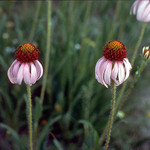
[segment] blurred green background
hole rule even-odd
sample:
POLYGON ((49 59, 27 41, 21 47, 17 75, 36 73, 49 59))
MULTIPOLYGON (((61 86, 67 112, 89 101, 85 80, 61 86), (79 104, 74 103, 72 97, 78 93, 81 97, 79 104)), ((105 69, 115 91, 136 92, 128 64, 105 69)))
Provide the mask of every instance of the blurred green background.
MULTIPOLYGON (((127 58, 131 58, 141 30, 143 23, 137 21, 135 17, 129 14, 133 1, 124 0, 116 1, 52 1, 52 16, 51 21, 52 25, 51 32, 51 47, 49 69, 43 107, 43 112, 41 113, 41 107, 39 103, 39 99, 42 85, 42 79, 32 86, 33 118, 34 122, 38 121, 37 150, 93 150, 100 149, 98 142, 106 124, 109 116, 111 96, 111 88, 107 89, 96 81, 95 76, 95 65, 97 61, 103 55, 103 46, 110 40, 119 40, 126 45, 128 51, 127 58), (116 6, 118 12, 116 15, 116 6)), ((20 45, 29 41, 29 36, 31 32, 32 25, 35 18, 35 13, 38 1, 33 2, 27 1, 1 1, 0 6, 0 96, 0 150, 26 150, 28 143, 28 129, 26 117, 26 103, 27 97, 25 84, 20 85, 12 85, 8 79, 7 74, 8 69, 15 58, 15 49, 20 45)), ((148 65, 141 76, 129 97, 127 102, 119 114, 113 127, 110 145, 110 150, 148 150, 150 143, 150 89, 149 82, 150 70, 148 65)), ((45 60, 47 29, 47 2, 41 2, 41 6, 33 39, 31 43, 38 47, 40 51, 39 61, 44 65, 45 60)), ((141 55, 143 46, 149 46, 150 28, 148 23, 139 51, 135 65, 132 70, 131 76, 128 80, 131 82, 135 73, 142 61, 141 55)), ((117 94, 119 94, 121 86, 117 87, 117 94)))

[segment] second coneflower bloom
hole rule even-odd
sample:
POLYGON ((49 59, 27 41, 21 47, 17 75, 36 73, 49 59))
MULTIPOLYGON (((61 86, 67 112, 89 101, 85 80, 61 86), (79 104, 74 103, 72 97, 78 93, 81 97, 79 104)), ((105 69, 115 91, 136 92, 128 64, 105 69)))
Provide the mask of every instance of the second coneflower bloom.
POLYGON ((117 86, 121 84, 129 77, 130 71, 132 68, 130 63, 128 59, 126 56, 127 53, 125 45, 122 42, 115 40, 110 42, 104 46, 103 53, 103 57, 99 59, 97 63, 96 62, 95 72, 95 76, 98 82, 102 84, 108 88, 109 85, 110 87, 112 80, 116 85, 117 86))
POLYGON ((8 76, 11 83, 16 84, 21 84, 23 80, 26 84, 31 86, 33 84, 38 80, 40 79, 43 74, 43 68, 41 64, 38 60, 39 54, 39 50, 33 45, 29 43, 25 43, 16 49, 16 60, 13 62, 8 71, 8 76))
POLYGON ((130 14, 136 15, 137 20, 139 21, 146 22, 150 22, 150 0, 136 0, 133 4, 130 11, 130 14))

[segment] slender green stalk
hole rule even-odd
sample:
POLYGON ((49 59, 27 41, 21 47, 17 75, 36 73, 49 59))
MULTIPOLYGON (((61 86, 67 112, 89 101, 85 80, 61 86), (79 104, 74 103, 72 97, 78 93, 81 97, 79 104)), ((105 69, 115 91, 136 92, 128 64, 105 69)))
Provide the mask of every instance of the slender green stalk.
POLYGON ((89 20, 90 13, 92 4, 92 1, 88 1, 87 3, 87 7, 84 20, 83 29, 83 33, 82 31, 83 37, 84 38, 85 37, 87 33, 87 29, 89 20))
POLYGON ((41 103, 43 103, 44 97, 46 86, 46 82, 48 74, 49 61, 50 55, 49 57, 50 53, 50 48, 51 34, 51 0, 49 0, 48 3, 47 12, 48 10, 47 21, 47 40, 46 53, 45 66, 44 64, 45 72, 43 77, 43 81, 41 93, 41 98, 40 96, 41 99, 41 103))
POLYGON ((108 37, 108 41, 112 40, 113 38, 114 27, 117 20, 117 16, 118 17, 121 6, 121 0, 118 0, 117 3, 115 13, 111 27, 109 36, 108 37))
MULTIPOLYGON (((84 66, 83 67, 84 63, 79 62, 83 59, 84 51, 85 53, 84 49, 85 50, 86 43, 85 45, 84 39, 87 35, 88 21, 89 23, 90 14, 92 5, 92 1, 88 1, 87 4, 87 6, 84 20, 82 33, 81 47, 82 49, 80 53, 80 56, 78 56, 82 59, 79 59, 78 63, 78 67, 79 66, 77 71, 80 72, 80 70, 83 70, 84 66)), ((72 92, 71 90, 71 95, 73 95, 73 94, 76 89, 78 84, 80 83, 81 79, 82 78, 76 78, 75 83, 72 89, 71 88, 72 92)))
POLYGON ((115 110, 115 106, 116 94, 116 87, 115 83, 112 83, 112 106, 110 116, 108 127, 107 139, 106 140, 105 150, 107 150, 109 146, 110 139, 112 126, 113 124, 115 110))
POLYGON ((121 92, 120 90, 119 95, 117 99, 116 108, 117 108, 120 103, 121 99, 122 98, 126 88, 128 81, 127 81, 122 85, 121 92))
MULTIPOLYGON (((132 57, 131 62, 132 67, 133 67, 137 53, 140 45, 142 41, 143 37, 146 27, 146 23, 144 23, 142 27, 142 29, 137 43, 132 57)), ((128 81, 126 81, 123 85, 121 89, 120 93, 118 97, 116 106, 119 106, 120 102, 126 88, 128 81)))
POLYGON ((116 110, 115 115, 116 116, 119 110, 120 110, 127 99, 128 95, 130 94, 132 89, 137 81, 141 73, 145 67, 148 62, 149 61, 144 61, 141 65, 137 72, 136 73, 135 77, 133 81, 127 91, 123 99, 120 103, 119 105, 118 103, 118 106, 116 110))
POLYGON ((28 149, 33 150, 33 146, 32 133, 32 106, 31 93, 31 89, 29 85, 27 85, 27 89, 28 99, 28 117, 29 131, 29 146, 30 148, 28 149))
POLYGON ((41 1, 38 1, 37 4, 35 15, 33 24, 32 25, 31 31, 29 37, 29 38, 30 43, 33 39, 34 34, 37 23, 40 10, 41 5, 41 1))
POLYGON ((87 33, 88 29, 87 31, 89 19, 92 3, 92 1, 88 1, 87 3, 87 7, 84 20, 83 29, 82 36, 81 47, 82 49, 81 54, 81 58, 83 56, 85 44, 84 39, 87 35, 87 33))
POLYGON ((138 41, 133 54, 131 61, 131 65, 133 66, 135 61, 136 56, 140 45, 142 41, 146 27, 147 24, 145 22, 142 27, 142 28, 138 41))
MULTIPOLYGON (((72 16, 73 18, 72 13, 74 9, 74 1, 71 1, 69 4, 69 10, 68 17, 68 21, 67 25, 68 25, 67 29, 68 39, 70 43, 70 38, 72 26, 72 20, 73 20, 72 16)), ((68 45, 69 45, 69 44, 68 43, 68 45)))

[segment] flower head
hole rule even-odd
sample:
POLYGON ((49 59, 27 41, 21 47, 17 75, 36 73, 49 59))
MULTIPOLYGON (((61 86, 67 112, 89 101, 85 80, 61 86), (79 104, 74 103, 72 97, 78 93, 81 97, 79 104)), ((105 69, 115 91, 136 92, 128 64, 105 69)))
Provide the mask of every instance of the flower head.
POLYGON ((117 86, 123 83, 129 76, 130 71, 132 67, 129 61, 126 57, 127 51, 126 53, 126 48, 124 44, 122 42, 114 40, 115 41, 110 41, 109 43, 104 46, 103 55, 103 57, 99 59, 97 63, 96 62, 95 72, 95 76, 98 82, 102 84, 107 87, 111 85, 111 80, 113 80, 117 86))
POLYGON ((133 4, 130 11, 130 14, 132 14, 136 15, 137 20, 139 21, 146 22, 150 22, 150 0, 136 0, 133 4))
POLYGON ((16 49, 16 57, 17 59, 13 62, 8 71, 8 76, 10 81, 14 84, 19 84, 19 86, 22 82, 23 79, 25 83, 31 86, 33 84, 38 80, 40 79, 43 74, 43 68, 41 64, 38 60, 39 50, 33 45, 29 43, 26 43, 20 46, 16 49))
POLYGON ((143 56, 146 60, 150 60, 150 50, 148 45, 147 47, 143 47, 143 56))

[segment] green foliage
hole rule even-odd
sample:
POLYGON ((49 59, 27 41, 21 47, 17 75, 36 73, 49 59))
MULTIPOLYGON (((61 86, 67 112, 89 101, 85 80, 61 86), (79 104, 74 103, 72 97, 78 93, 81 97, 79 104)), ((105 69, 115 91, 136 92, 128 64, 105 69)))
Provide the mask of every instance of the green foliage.
POLYGON ((23 142, 22 138, 21 140, 17 132, 8 126, 2 123, 0 123, 0 127, 5 129, 9 131, 11 132, 9 133, 11 133, 13 138, 16 142, 18 147, 18 149, 25 150, 27 149, 23 142))
MULTIPOLYGON (((37 141, 37 150, 97 150, 99 147, 98 142, 99 138, 103 131, 108 119, 110 107, 111 95, 111 91, 98 83, 95 79, 95 64, 102 55, 102 51, 103 47, 107 42, 110 31, 113 30, 113 38, 124 42, 128 50, 128 55, 130 59, 131 57, 140 32, 136 32, 141 29, 142 23, 137 22, 136 18, 129 15, 130 8, 132 3, 124 0, 121 4, 121 9, 113 29, 111 29, 117 1, 95 1, 91 2, 77 1, 52 1, 52 27, 51 48, 49 70, 43 107, 40 103, 40 95, 42 83, 42 79, 32 86, 33 120, 33 127, 38 126, 37 141)), ((26 116, 26 107, 25 102, 27 98, 25 85, 12 85, 9 81, 7 75, 7 71, 11 64, 15 58, 15 48, 28 41, 34 19, 35 10, 36 6, 36 2, 25 1, 19 2, 12 2, 4 1, 0 3, 0 84, 0 129, 4 130, 9 130, 11 134, 9 137, 5 135, 2 141, 10 146, 12 150, 16 150, 16 145, 18 150, 23 150, 27 149, 28 138, 28 134, 26 116)), ((41 3, 40 13, 34 35, 32 43, 36 45, 40 51, 39 61, 44 65, 46 48, 47 26, 47 1, 41 3)), ((137 148, 141 142, 143 145, 146 140, 135 142, 136 138, 131 139, 128 128, 124 130, 120 137, 120 131, 118 128, 118 132, 112 133, 112 149, 120 149, 120 145, 124 147, 137 148)), ((150 27, 148 26, 143 40, 145 45, 149 42, 149 35, 150 27)), ((141 57, 137 58, 136 65, 141 63, 141 57)), ((116 92, 119 93, 120 89, 119 87, 116 92)), ((138 68, 133 68, 133 72, 138 68)), ((132 76, 128 79, 132 81, 132 76)), ((150 78, 148 75, 146 81, 150 78)), ((125 129, 128 126, 123 125, 125 129)), ((0 141, 2 136, 0 132, 0 141)), ((5 147, 6 150, 9 148, 5 147)), ((141 46, 140 51, 141 54, 141 46)))

